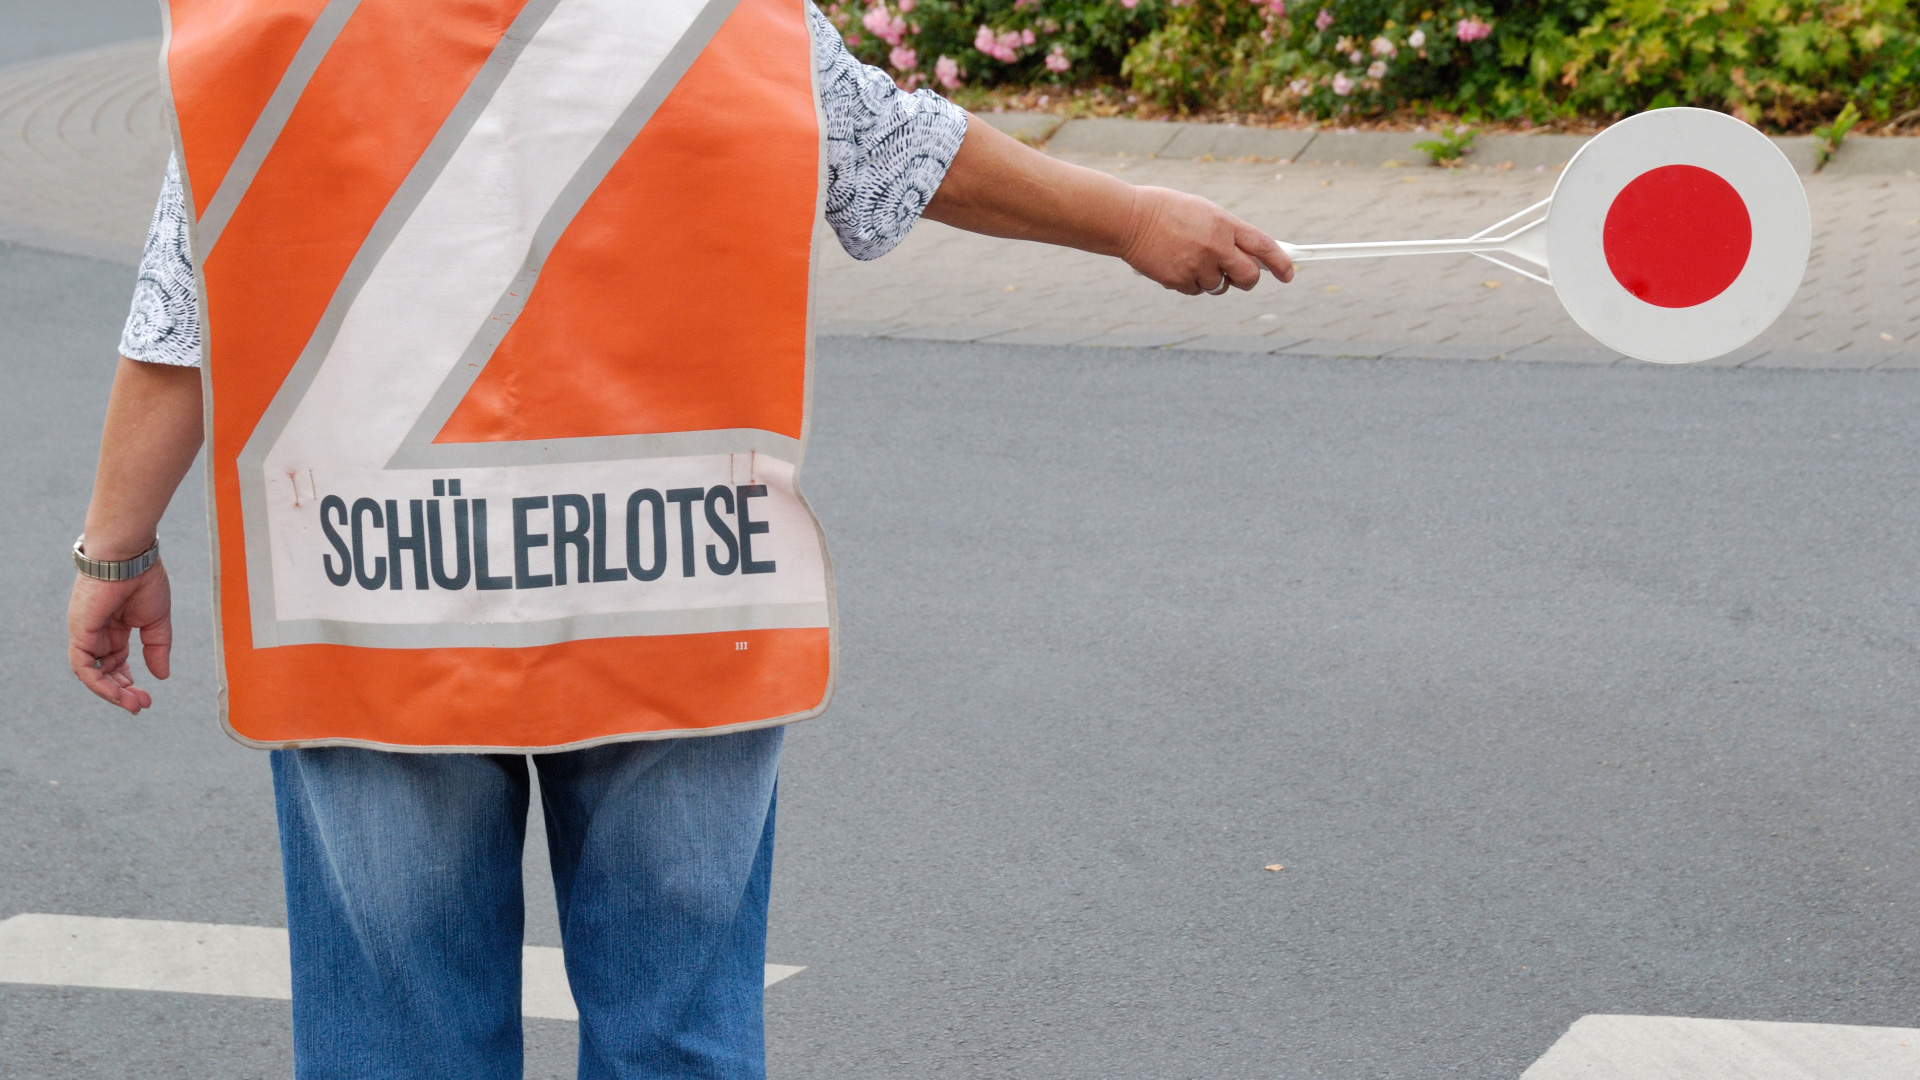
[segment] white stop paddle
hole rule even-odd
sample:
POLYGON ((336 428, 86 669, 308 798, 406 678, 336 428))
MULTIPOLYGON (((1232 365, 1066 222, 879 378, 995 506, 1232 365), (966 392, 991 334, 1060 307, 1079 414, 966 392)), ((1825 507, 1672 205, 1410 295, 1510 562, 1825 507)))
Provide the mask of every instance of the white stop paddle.
POLYGON ((1692 363, 1728 354, 1754 339, 1780 316, 1803 279, 1811 243, 1810 213, 1800 178, 1777 146, 1750 125, 1724 114, 1690 107, 1644 112, 1615 124, 1584 144, 1562 171, 1549 198, 1466 239, 1389 242, 1280 245, 1294 262, 1420 254, 1472 254, 1550 286, 1575 322, 1603 344, 1632 357, 1656 363, 1692 363))

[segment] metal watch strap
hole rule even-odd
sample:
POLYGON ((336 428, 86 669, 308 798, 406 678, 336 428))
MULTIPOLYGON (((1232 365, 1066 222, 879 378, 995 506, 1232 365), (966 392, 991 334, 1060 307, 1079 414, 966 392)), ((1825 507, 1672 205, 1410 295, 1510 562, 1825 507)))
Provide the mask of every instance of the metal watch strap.
POLYGON ((147 550, 132 558, 123 560, 95 560, 83 554, 84 535, 76 539, 73 549, 73 561, 80 574, 96 579, 107 581, 123 581, 135 578, 149 569, 157 562, 159 547, 157 538, 147 550))

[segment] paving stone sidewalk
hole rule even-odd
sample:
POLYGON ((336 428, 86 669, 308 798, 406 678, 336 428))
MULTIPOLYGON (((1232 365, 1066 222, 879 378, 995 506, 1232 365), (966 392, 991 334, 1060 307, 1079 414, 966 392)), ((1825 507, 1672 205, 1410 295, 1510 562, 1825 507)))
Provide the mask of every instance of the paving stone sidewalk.
MULTIPOLYGON (((1621 358, 1593 343, 1561 310, 1550 289, 1470 256, 1333 262, 1306 267, 1291 287, 1267 280, 1252 293, 1190 298, 1164 291, 1114 261, 1072 251, 982 237, 924 221, 897 251, 874 263, 856 263, 829 241, 823 248, 816 313, 822 333, 930 339, 1270 351, 1305 354, 1614 363, 1621 358)), ((88 52, 0 71, 0 238, 131 263, 137 259, 168 148, 152 41, 88 52)), ((1203 193, 1284 239, 1302 242, 1438 237, 1470 234, 1547 196, 1554 180, 1553 166, 1510 153, 1515 167, 1444 171, 1421 166, 1286 164, 1059 151, 1061 156, 1129 179, 1203 193)), ((1819 368, 1920 367, 1920 177, 1890 172, 1807 177, 1816 235, 1807 277, 1791 308, 1755 345, 1713 363, 1729 366, 1819 368)))
POLYGON ((170 148, 157 69, 158 42, 146 40, 0 69, 0 239, 124 262, 137 262, 170 148))

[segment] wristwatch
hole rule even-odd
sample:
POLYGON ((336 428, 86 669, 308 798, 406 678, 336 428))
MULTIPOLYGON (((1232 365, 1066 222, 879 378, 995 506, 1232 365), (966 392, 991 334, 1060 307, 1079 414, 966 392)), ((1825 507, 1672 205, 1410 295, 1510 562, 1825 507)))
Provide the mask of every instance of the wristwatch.
POLYGON ((134 578, 148 570, 157 562, 159 547, 157 538, 147 550, 132 558, 123 560, 98 560, 90 558, 83 553, 84 535, 76 539, 73 548, 73 562, 81 574, 91 578, 107 581, 122 581, 134 578))

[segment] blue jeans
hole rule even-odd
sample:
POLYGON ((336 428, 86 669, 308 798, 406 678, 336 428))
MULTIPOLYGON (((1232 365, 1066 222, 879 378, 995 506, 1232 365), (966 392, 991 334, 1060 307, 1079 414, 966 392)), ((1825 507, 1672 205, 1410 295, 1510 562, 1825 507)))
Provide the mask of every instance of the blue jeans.
MULTIPOLYGON (((529 791, 528 758, 519 755, 411 754, 344 748, 277 751, 272 755, 292 950, 295 1076, 301 1079, 519 1080, 522 1074, 520 1000, 523 923, 521 864, 529 791)), ((578 1009, 581 1080, 764 1078, 763 973, 780 727, 719 736, 625 743, 536 756, 569 980, 578 1009)))

